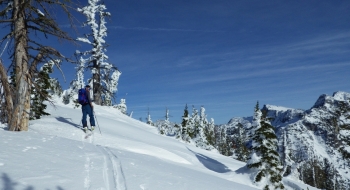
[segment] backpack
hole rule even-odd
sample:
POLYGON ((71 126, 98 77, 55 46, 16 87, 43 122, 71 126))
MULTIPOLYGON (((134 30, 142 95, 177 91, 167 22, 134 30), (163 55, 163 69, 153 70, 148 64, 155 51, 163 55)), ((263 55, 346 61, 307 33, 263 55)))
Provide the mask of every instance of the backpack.
POLYGON ((86 91, 83 87, 82 89, 79 89, 78 94, 78 100, 79 104, 83 105, 89 103, 86 91))

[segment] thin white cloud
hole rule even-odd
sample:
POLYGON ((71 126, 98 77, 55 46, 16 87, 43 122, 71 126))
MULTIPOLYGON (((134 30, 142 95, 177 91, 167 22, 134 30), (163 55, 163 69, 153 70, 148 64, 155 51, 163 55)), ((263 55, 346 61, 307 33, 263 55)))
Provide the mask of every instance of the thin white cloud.
MULTIPOLYGON (((350 32, 344 33, 337 33, 333 35, 329 35, 319 36, 314 38, 288 44, 260 47, 252 47, 238 50, 233 52, 215 53, 184 57, 175 64, 179 67, 189 66, 198 68, 195 78, 188 80, 190 84, 194 84, 212 82, 217 82, 237 79, 250 78, 280 74, 292 72, 307 71, 317 71, 328 68, 333 69, 349 68, 350 61, 344 60, 344 56, 348 56, 350 44, 350 32), (214 67, 207 69, 202 66, 207 63, 214 67)), ((189 73, 182 73, 180 77, 184 77, 189 75, 189 73)))
POLYGON ((280 74, 293 72, 304 71, 308 71, 308 70, 312 71, 324 69, 328 68, 332 68, 349 67, 350 65, 350 60, 349 62, 337 63, 336 64, 332 63, 319 65, 308 65, 289 67, 281 68, 275 67, 277 68, 261 69, 257 69, 253 71, 247 71, 239 73, 235 72, 231 73, 232 72, 224 72, 226 73, 214 72, 219 74, 206 77, 199 78, 197 77, 190 80, 188 80, 187 84, 191 84, 191 85, 195 84, 204 83, 215 82, 219 82, 231 80, 243 79, 248 78, 252 78, 268 76, 280 74))
POLYGON ((146 31, 156 31, 173 32, 214 32, 223 32, 225 31, 209 30, 201 30, 183 29, 165 28, 156 28, 138 27, 132 27, 114 26, 109 26, 107 27, 111 29, 128 30, 146 31))

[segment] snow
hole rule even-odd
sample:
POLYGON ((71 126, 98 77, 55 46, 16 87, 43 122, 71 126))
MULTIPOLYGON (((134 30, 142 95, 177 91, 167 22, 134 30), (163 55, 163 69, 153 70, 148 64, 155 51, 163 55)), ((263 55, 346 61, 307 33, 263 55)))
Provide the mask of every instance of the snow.
MULTIPOLYGON (((86 42, 84 43, 92 44, 89 39, 85 38, 79 37, 76 39, 81 42, 86 42)), ((77 51, 79 52, 78 49, 77 51)))
POLYGON ((45 16, 45 14, 41 11, 38 9, 36 9, 37 13, 41 16, 45 16))
POLYGON ((270 110, 280 111, 284 112, 285 111, 291 110, 293 108, 288 108, 280 106, 270 105, 265 105, 267 109, 268 108, 270 110))
POLYGON ((313 138, 312 137, 314 145, 313 146, 317 153, 323 157, 324 158, 328 158, 326 159, 330 160, 330 158, 325 147, 319 142, 321 139, 316 137, 313 133, 309 133, 313 138))
MULTIPOLYGON (((65 105, 57 98, 55 106, 48 104, 47 112, 51 114, 39 120, 30 121, 29 132, 8 132, 4 124, 0 124, 0 144, 1 148, 0 157, 0 189, 115 189, 122 190, 126 189, 133 190, 141 189, 162 190, 170 190, 189 189, 193 190, 230 189, 251 190, 258 188, 251 183, 248 174, 244 173, 245 163, 233 159, 219 154, 213 151, 207 151, 169 137, 159 135, 156 128, 131 118, 112 107, 94 106, 96 118, 99 128, 96 128, 94 134, 86 139, 81 127, 81 109, 75 109, 70 105, 65 105)), ((305 184, 290 179, 284 179, 287 189, 307 189, 305 184)))
POLYGON ((349 154, 350 152, 350 147, 344 147, 344 150, 348 152, 349 154))
POLYGON ((350 97, 350 93, 339 91, 337 93, 336 91, 333 95, 333 98, 338 101, 345 101, 349 99, 350 97))

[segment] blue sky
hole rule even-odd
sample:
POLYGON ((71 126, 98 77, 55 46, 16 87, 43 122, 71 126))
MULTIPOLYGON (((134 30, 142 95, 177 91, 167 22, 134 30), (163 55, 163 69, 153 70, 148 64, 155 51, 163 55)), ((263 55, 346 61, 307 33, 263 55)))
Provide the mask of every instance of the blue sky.
MULTIPOLYGON (((217 125, 225 123, 235 116, 251 116, 257 101, 262 105, 270 104, 294 108, 309 109, 321 94, 332 94, 336 91, 350 92, 350 11, 350 1, 332 0, 289 1, 271 0, 267 1, 251 0, 219 0, 215 1, 203 0, 166 0, 105 0, 107 10, 113 14, 107 25, 109 33, 105 41, 109 44, 107 54, 111 60, 122 72, 118 87, 117 102, 122 98, 126 98, 129 114, 132 110, 135 119, 142 117, 145 122, 148 107, 153 121, 164 118, 166 107, 170 110, 171 121, 180 122, 186 102, 191 112, 192 104, 198 109, 204 105, 208 118, 214 118, 217 125)), ((68 82, 62 85, 67 88, 74 76, 73 65, 69 63, 62 65, 68 82)), ((85 48, 64 44, 62 50, 65 55, 73 54, 75 49, 83 50, 85 48)))

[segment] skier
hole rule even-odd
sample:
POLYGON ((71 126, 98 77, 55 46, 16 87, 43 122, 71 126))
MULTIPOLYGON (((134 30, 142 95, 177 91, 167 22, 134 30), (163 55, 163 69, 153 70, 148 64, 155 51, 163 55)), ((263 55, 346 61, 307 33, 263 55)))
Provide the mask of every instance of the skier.
POLYGON ((95 122, 93 112, 93 106, 90 95, 90 89, 91 89, 89 85, 87 85, 86 84, 85 89, 86 94, 87 102, 88 103, 82 104, 82 109, 83 117, 82 119, 83 129, 86 133, 87 131, 87 123, 86 118, 87 120, 87 115, 89 115, 90 123, 91 127, 91 131, 93 131, 95 127, 95 122))

